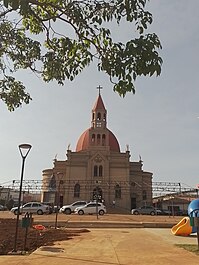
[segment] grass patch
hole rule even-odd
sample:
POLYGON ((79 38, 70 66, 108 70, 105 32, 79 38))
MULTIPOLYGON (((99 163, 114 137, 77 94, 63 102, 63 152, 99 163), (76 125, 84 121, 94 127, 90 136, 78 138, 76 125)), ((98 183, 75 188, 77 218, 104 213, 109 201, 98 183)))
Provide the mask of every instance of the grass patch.
POLYGON ((176 246, 184 249, 197 255, 199 255, 198 245, 188 244, 175 244, 176 246))

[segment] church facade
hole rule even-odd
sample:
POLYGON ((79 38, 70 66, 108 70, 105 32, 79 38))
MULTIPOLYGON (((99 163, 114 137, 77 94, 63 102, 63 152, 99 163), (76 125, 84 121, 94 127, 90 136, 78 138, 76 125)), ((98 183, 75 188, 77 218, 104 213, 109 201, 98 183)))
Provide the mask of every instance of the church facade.
POLYGON ((92 109, 91 122, 91 126, 82 133, 77 142, 76 151, 71 151, 69 146, 66 154, 66 160, 62 161, 55 159, 52 168, 43 170, 42 175, 42 202, 51 202, 56 204, 65 205, 80 200, 99 200, 104 202, 108 209, 114 202, 115 208, 119 211, 125 211, 129 212, 132 208, 152 204, 152 173, 143 171, 143 163, 141 160, 132 162, 128 145, 125 152, 121 152, 119 143, 115 135, 107 127, 107 112, 99 90, 99 94, 92 109))

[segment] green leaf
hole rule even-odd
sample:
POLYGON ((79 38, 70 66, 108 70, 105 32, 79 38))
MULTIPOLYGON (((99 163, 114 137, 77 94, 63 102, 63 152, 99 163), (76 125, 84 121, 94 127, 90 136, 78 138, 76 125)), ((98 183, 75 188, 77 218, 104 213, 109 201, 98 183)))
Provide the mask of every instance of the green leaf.
POLYGON ((1 86, 1 98, 10 109, 17 108, 20 104, 29 103, 30 99, 23 86, 18 80, 11 80, 18 70, 27 69, 32 71, 42 78, 44 82, 55 81, 62 86, 67 78, 70 82, 95 60, 97 61, 97 69, 105 73, 109 78, 113 85, 113 89, 121 96, 125 96, 127 92, 135 93, 135 88, 134 81, 140 76, 147 76, 160 75, 161 72, 162 60, 158 53, 162 47, 159 39, 156 34, 144 33, 150 23, 152 23, 152 14, 146 10, 146 4, 147 0, 140 0, 132 1, 128 0, 94 1, 87 0, 83 1, 41 0, 37 1, 21 0, 3 0, 3 3, 6 8, 12 7, 9 17, 2 17, 0 23, 1 40, 0 51, 0 71, 2 75, 1 86), (114 38, 110 21, 117 22, 119 30, 123 30, 123 22, 130 23, 131 27, 135 26, 138 36, 137 38, 128 39, 126 43, 121 40, 114 42, 114 38))

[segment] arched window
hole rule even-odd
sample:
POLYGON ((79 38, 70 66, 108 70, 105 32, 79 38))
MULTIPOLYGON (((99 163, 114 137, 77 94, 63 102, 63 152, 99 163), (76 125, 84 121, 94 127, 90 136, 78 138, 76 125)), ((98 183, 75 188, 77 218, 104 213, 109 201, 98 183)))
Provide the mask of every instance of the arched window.
POLYGON ((98 175, 98 166, 96 164, 94 167, 94 177, 97 177, 98 175))
POLYGON ((55 175, 53 174, 50 180, 49 187, 50 189, 55 190, 56 188, 56 182, 55 175))
POLYGON ((101 120, 101 113, 97 113, 97 120, 101 120))
POLYGON ((97 144, 100 144, 100 138, 101 138, 99 133, 98 135, 97 133, 97 144))
POLYGON ((119 184, 116 184, 115 187, 115 198, 118 198, 116 199, 121 198, 121 188, 119 184))
POLYGON ((143 198, 143 200, 147 200, 147 194, 146 190, 143 190, 142 194, 143 198))
POLYGON ((130 183, 131 187, 135 187, 136 185, 136 183, 134 182, 132 182, 130 183))
POLYGON ((76 183, 74 187, 74 197, 79 198, 80 196, 80 184, 76 183))
POLYGON ((93 144, 95 141, 95 134, 92 134, 91 140, 93 144))
POLYGON ((103 121, 104 120, 105 122, 106 118, 106 114, 104 113, 103 121))
POLYGON ((103 166, 101 164, 99 167, 99 175, 100 177, 103 176, 103 166))
POLYGON ((95 113, 93 113, 92 117, 93 121, 95 117, 95 113))
POLYGON ((105 145, 106 139, 106 135, 104 133, 102 136, 102 145, 105 145))

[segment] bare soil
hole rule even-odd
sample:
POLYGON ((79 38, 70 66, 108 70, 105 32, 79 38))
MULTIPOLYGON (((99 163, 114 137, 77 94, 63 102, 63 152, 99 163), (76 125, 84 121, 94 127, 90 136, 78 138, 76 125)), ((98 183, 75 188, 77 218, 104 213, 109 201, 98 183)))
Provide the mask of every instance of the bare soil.
POLYGON ((30 253, 37 249, 38 247, 42 246, 46 246, 53 245, 57 241, 69 240, 76 236, 78 236, 84 232, 90 232, 86 229, 72 229, 60 228, 56 229, 53 227, 46 227, 42 230, 38 230, 34 228, 28 228, 27 233, 27 239, 26 236, 26 228, 24 228, 19 224, 18 228, 18 232, 17 243, 16 248, 17 252, 13 252, 15 239, 16 223, 16 219, 10 219, 0 218, 0 255, 5 255, 25 252, 26 253, 30 253), (24 241, 26 237, 26 242, 24 241))
MULTIPOLYGON (((55 242, 60 241, 73 239, 76 236, 80 236, 84 232, 90 232, 86 229, 81 229, 77 224, 77 228, 70 228, 66 225, 75 222, 100 222, 128 222, 145 222, 172 223, 177 224, 182 218, 182 216, 175 217, 165 216, 156 216, 138 215, 138 216, 127 214, 128 215, 114 214, 108 214, 101 216, 97 220, 95 215, 83 215, 85 216, 59 214, 58 219, 58 229, 54 229, 55 223, 55 214, 49 215, 34 215, 34 224, 43 224, 47 223, 50 225, 43 230, 37 230, 33 228, 28 228, 27 241, 25 245, 25 237, 26 229, 21 227, 21 220, 23 216, 20 216, 19 228, 18 229, 17 253, 25 252, 26 253, 30 253, 39 247, 44 246, 49 246, 54 244, 55 242), (62 223, 63 227, 60 227, 62 223)), ((11 212, 7 211, 0 211, 0 255, 14 254, 13 251, 15 238, 16 222, 16 217, 11 212)))

